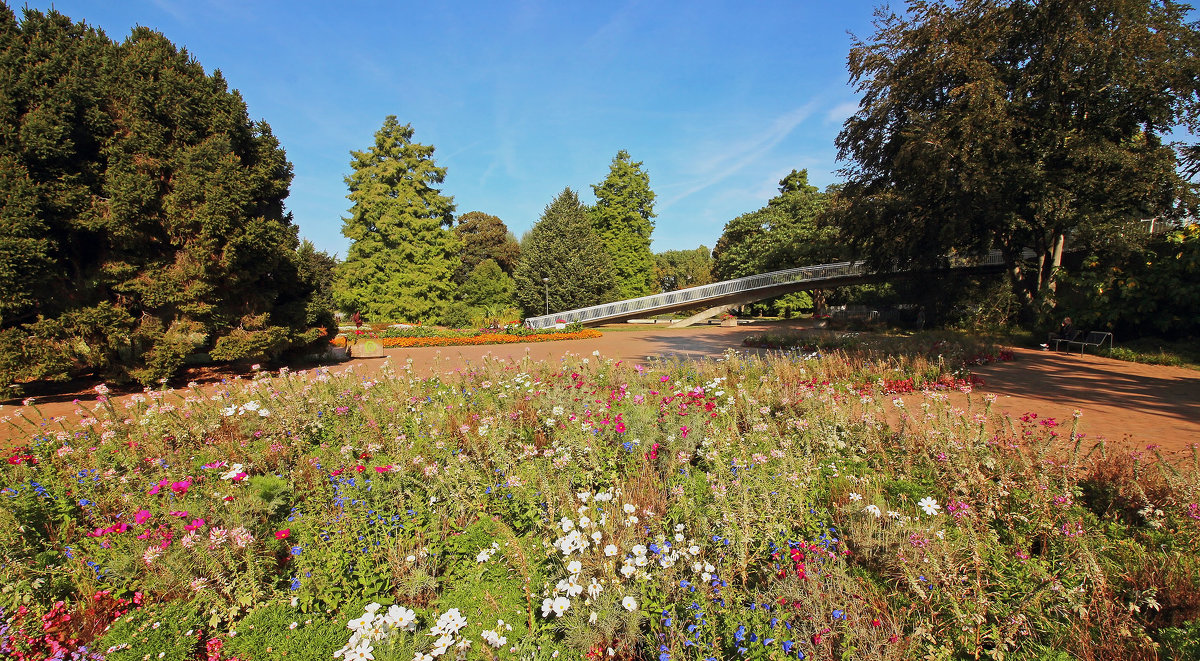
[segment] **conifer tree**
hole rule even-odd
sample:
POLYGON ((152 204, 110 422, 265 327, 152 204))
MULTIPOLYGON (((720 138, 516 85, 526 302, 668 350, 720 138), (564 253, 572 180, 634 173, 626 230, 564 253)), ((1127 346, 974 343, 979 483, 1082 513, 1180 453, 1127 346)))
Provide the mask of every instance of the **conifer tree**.
POLYGON ((650 188, 648 174, 641 169, 642 162, 631 162, 629 153, 621 149, 612 160, 609 174, 603 182, 592 187, 597 201, 591 211, 592 221, 612 261, 615 281, 614 299, 626 299, 650 294, 654 289, 654 256, 650 248, 655 216, 653 209, 655 194, 650 188))
POLYGON ((453 221, 454 198, 442 195, 436 186, 444 181, 445 169, 435 165, 433 158, 434 147, 412 142, 413 130, 410 125, 400 125, 395 116, 388 116, 369 150, 351 152, 353 173, 345 178, 353 204, 349 217, 343 219, 343 235, 352 241, 345 262, 340 266, 334 292, 335 301, 345 312, 361 312, 370 319, 418 322, 438 319, 454 294, 453 278, 459 266, 459 243, 450 227, 453 221))
POLYGON ((138 27, 119 45, 101 32, 55 12, 24 11, 20 22, 7 6, 0 7, 0 174, 0 388, 16 381, 93 374, 118 381, 132 377, 148 384, 173 375, 190 353, 207 352, 217 360, 271 358, 320 338, 332 318, 310 305, 313 287, 297 270, 297 232, 283 206, 292 174, 284 153, 266 123, 249 121, 245 104, 217 72, 210 75, 187 53, 153 30, 138 27))
POLYGON ((541 218, 526 236, 522 244, 521 259, 515 274, 517 302, 526 316, 539 316, 545 312, 547 296, 551 313, 598 304, 608 299, 613 287, 611 262, 602 242, 593 229, 587 210, 573 190, 566 188, 545 209, 541 218))

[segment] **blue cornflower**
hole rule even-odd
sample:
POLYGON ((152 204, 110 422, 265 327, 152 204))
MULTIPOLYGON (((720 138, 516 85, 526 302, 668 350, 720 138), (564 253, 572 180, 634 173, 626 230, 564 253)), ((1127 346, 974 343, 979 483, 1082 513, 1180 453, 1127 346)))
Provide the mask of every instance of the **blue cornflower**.
POLYGON ((782 643, 782 649, 785 654, 790 653, 791 650, 795 643, 791 640, 787 640, 782 643))
POLYGON ((303 550, 302 546, 298 545, 291 548, 291 553, 294 557, 302 554, 303 550))
POLYGON ((734 637, 737 642, 742 642, 745 638, 745 629, 744 625, 740 625, 734 632, 734 637))
POLYGON ((834 619, 847 619, 843 610, 838 609, 833 611, 832 615, 834 619))
POLYGON ((299 590, 301 586, 300 578, 296 577, 293 577, 290 583, 290 590, 299 590))

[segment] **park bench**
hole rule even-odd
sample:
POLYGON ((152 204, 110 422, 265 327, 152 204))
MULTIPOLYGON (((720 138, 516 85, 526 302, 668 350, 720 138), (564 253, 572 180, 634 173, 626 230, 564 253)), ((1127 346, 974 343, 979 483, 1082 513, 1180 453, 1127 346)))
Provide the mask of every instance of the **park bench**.
POLYGON ((1055 350, 1058 351, 1061 344, 1067 344, 1069 350, 1072 345, 1078 345, 1082 356, 1086 347, 1091 346, 1099 348, 1107 341, 1111 350, 1113 346, 1112 341, 1112 333, 1095 331, 1090 331, 1085 335, 1078 333, 1074 334, 1071 338, 1056 338, 1052 340, 1055 344, 1055 350))

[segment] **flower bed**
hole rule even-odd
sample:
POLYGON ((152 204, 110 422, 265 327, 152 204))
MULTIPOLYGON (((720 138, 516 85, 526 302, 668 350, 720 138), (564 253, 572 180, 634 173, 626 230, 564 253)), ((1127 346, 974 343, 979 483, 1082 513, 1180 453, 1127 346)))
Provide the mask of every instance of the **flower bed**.
MULTIPOLYGON (((521 343, 597 338, 603 335, 596 329, 554 330, 521 333, 477 331, 458 331, 438 329, 439 333, 392 336, 386 334, 370 335, 374 339, 378 339, 384 348, 444 346, 456 346, 521 343)), ((355 339, 354 335, 340 335, 331 342, 335 346, 345 346, 348 338, 355 339)))
MULTIPOLYGON (((1153 455, 1097 451, 1071 420, 996 417, 962 366, 919 356, 837 351, 814 357, 797 354, 638 365, 591 356, 535 365, 484 361, 469 372, 425 380, 386 372, 372 380, 323 372, 261 376, 217 392, 149 393, 125 407, 106 401, 67 420, 41 421, 32 406, 10 415, 9 424, 26 425, 26 443, 0 463, 0 656, 7 658, 209 659, 519 659, 584 658, 633 660, 906 658, 1055 658, 1136 658, 1153 643, 1161 658, 1187 658, 1200 642, 1200 480, 1195 463, 1177 471, 1152 465, 1153 455), (966 390, 951 398, 935 384, 966 390)), ((942 355, 973 356, 973 346, 946 346, 942 355)))

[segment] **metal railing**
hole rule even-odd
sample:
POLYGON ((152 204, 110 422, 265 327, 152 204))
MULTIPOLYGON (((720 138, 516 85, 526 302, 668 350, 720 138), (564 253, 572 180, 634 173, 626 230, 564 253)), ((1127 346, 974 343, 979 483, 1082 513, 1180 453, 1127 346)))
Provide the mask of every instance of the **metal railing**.
MULTIPOLYGON (((886 272, 874 272, 867 269, 864 262, 856 261, 810 266, 765 273, 685 289, 528 318, 524 324, 531 328, 547 328, 559 321, 587 323, 628 317, 632 314, 649 313, 662 309, 675 308, 688 303, 701 304, 705 302, 793 284, 810 283, 817 285, 824 281, 863 276, 879 275, 881 279, 908 269, 886 272)), ((972 268, 1003 265, 1003 259, 1000 251, 992 251, 983 259, 951 268, 972 268)))

